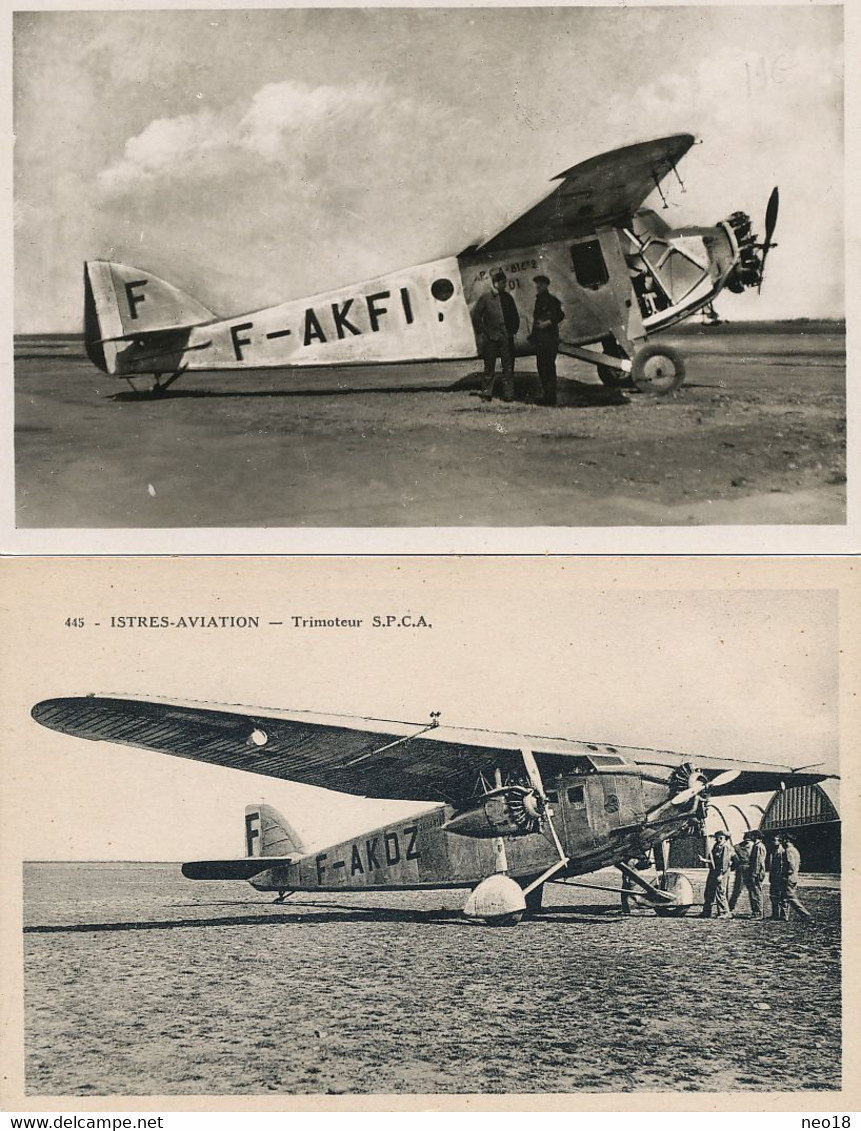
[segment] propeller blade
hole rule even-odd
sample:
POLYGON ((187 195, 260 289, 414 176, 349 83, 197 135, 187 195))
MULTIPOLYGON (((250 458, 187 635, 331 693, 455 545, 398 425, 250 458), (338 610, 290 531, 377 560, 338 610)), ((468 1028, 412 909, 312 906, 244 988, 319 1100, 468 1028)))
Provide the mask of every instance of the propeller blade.
POLYGON ((736 779, 740 774, 740 770, 728 770, 720 774, 711 781, 701 783, 682 791, 670 799, 672 804, 676 806, 681 806, 686 804, 695 797, 703 794, 712 787, 720 787, 736 779))
POLYGON ((541 798, 545 798, 545 793, 542 780, 538 766, 531 748, 522 747, 521 752, 527 775, 531 785, 538 793, 541 798))
POLYGON ((701 792, 704 787, 699 787, 695 788, 689 788, 677 794, 670 799, 670 803, 675 806, 680 807, 686 804, 701 792))
POLYGON ((766 210, 765 221, 765 244, 769 246, 776 226, 779 208, 779 188, 775 186, 769 198, 766 210))
POLYGON ((529 747, 523 746, 521 752, 525 769, 531 785, 535 789, 545 806, 543 814, 543 818, 550 832, 562 866, 568 861, 553 822, 550 808, 546 804, 547 799, 539 769, 533 753, 529 747))
POLYGON ((741 770, 729 770, 720 774, 709 783, 709 788, 720 787, 727 784, 740 776, 741 770))
POLYGON ((760 277, 756 292, 760 294, 764 273, 765 263, 770 249, 779 211, 779 191, 776 185, 772 191, 766 208, 764 241, 760 266, 760 277))

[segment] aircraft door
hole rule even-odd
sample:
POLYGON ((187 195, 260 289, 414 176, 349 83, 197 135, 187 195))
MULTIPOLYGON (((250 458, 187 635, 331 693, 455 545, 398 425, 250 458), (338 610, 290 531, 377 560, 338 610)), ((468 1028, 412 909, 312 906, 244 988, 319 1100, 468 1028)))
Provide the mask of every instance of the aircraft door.
POLYGON ((548 795, 559 832, 569 854, 586 851, 593 846, 595 839, 595 827, 590 815, 597 805, 599 809, 603 805, 598 778, 578 776, 559 779, 548 795))
POLYGON ((645 334, 639 308, 634 300, 629 271, 616 229, 603 229, 588 237, 566 245, 568 264, 568 281, 560 296, 567 316, 562 328, 563 339, 576 343, 599 340, 609 332, 624 341, 641 338, 645 334))
POLYGON ((642 783, 639 774, 604 774, 600 774, 602 818, 606 834, 616 829, 629 827, 638 823, 644 819, 645 809, 642 794, 642 783))

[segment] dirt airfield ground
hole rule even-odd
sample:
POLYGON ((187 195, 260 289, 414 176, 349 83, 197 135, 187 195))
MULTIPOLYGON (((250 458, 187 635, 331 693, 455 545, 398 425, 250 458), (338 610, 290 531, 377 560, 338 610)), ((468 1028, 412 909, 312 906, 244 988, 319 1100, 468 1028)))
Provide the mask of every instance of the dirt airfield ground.
POLYGON ((802 897, 817 919, 814 924, 621 916, 613 895, 554 885, 547 890, 547 914, 506 930, 471 924, 459 916, 465 892, 297 894, 282 907, 242 883, 190 883, 171 864, 27 864, 24 873, 26 1070, 28 1095, 252 1095, 334 1093, 500 1093, 790 1091, 837 1089, 840 1085, 840 898, 836 882, 807 877, 802 897))
MULTIPOLYGON (((590 366, 560 358, 561 407, 555 410, 524 404, 485 406, 468 394, 470 363, 372 366, 357 369, 188 373, 160 400, 136 400, 85 360, 80 339, 31 337, 16 340, 16 518, 20 527, 184 527, 549 526, 840 523, 845 520, 845 336, 841 324, 796 323, 692 328, 661 339, 682 349, 689 373, 683 389, 667 399, 607 394, 590 366)), ((531 386, 534 358, 518 359, 521 393, 531 386)))

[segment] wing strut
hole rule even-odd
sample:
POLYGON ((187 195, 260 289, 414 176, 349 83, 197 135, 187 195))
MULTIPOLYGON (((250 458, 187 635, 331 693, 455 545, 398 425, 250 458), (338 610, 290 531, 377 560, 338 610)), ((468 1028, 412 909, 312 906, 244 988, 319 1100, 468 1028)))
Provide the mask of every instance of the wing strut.
POLYGON ((430 712, 430 716, 431 722, 412 734, 405 736, 366 753, 344 764, 345 768, 351 766, 358 764, 368 758, 412 740, 429 731, 439 727, 439 719, 441 712, 430 712))

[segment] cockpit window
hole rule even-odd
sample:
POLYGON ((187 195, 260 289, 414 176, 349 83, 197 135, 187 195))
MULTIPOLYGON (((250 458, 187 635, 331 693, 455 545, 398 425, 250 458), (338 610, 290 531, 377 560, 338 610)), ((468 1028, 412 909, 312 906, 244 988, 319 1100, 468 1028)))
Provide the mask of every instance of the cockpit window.
POLYGON ((581 807, 585 806, 584 789, 583 785, 570 787, 567 792, 568 801, 572 806, 581 807))

